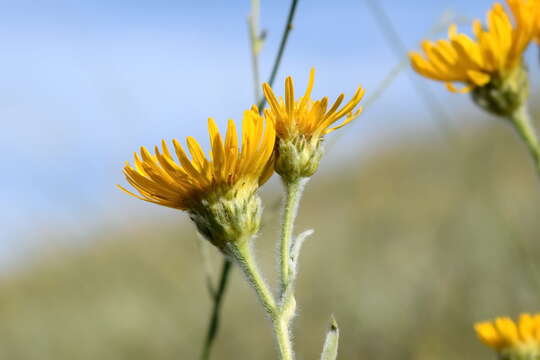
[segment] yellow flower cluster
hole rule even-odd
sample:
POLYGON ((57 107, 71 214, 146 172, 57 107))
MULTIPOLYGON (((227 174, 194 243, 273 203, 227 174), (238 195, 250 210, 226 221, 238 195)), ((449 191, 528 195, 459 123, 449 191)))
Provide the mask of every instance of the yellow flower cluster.
POLYGON ((474 40, 462 33, 458 33, 456 25, 452 25, 449 30, 449 40, 440 40, 435 42, 425 41, 421 44, 425 55, 415 52, 410 53, 410 57, 413 68, 420 74, 434 80, 445 82, 449 90, 455 92, 468 92, 477 87, 481 87, 487 84, 495 78, 500 78, 511 72, 515 67, 521 65, 522 55, 530 43, 540 32, 540 0, 507 0, 514 22, 504 6, 496 2, 487 15, 487 26, 483 26, 478 19, 473 24, 474 40), (453 83, 458 82, 465 84, 465 88, 459 89, 453 83))
MULTIPOLYGON (((276 145, 282 141, 292 141, 294 154, 306 154, 305 149, 299 144, 308 139, 319 146, 324 135, 345 125, 360 114, 361 109, 354 111, 363 96, 363 91, 360 87, 348 104, 338 109, 345 95, 340 95, 332 107, 328 110, 328 97, 314 102, 310 96, 314 80, 314 70, 312 70, 307 92, 298 102, 294 100, 293 81, 289 76, 286 81, 285 102, 280 96, 279 101, 268 84, 264 84, 263 89, 270 106, 261 117, 256 106, 244 112, 241 140, 239 139, 234 121, 229 121, 225 139, 221 137, 214 120, 210 119, 208 127, 211 148, 208 159, 198 142, 190 136, 186 141, 189 155, 177 140, 172 140, 177 162, 164 140, 160 150, 156 145, 154 155, 142 146, 140 154, 135 153, 133 167, 128 162, 123 169, 126 179, 139 194, 118 186, 124 191, 133 196, 146 201, 169 207, 187 211, 201 233, 218 247, 223 248, 225 243, 241 238, 245 239, 257 232, 262 208, 256 192, 273 174, 276 163, 300 161, 293 157, 287 157, 276 145), (343 116, 345 121, 338 126, 330 127, 343 116)), ((297 176, 310 176, 313 172, 300 171, 297 176)), ((289 168, 304 168, 293 163, 289 168)), ((313 154, 308 154, 308 159, 314 159, 313 154)))
POLYGON ((540 355, 540 314, 533 315, 527 314, 521 314, 518 323, 507 317, 502 317, 498 318, 494 321, 483 322, 475 324, 475 329, 480 340, 490 347, 494 349, 503 356, 526 356, 527 359, 532 359, 540 355))
POLYGON ((347 124, 360 114, 361 108, 354 112, 364 93, 363 89, 359 88, 349 103, 338 110, 344 98, 343 93, 339 96, 331 108, 327 110, 328 102, 327 96, 314 102, 310 96, 314 81, 314 70, 312 70, 306 94, 297 101, 294 100, 293 80, 290 76, 286 80, 285 102, 282 98, 278 100, 268 84, 262 85, 270 106, 262 117, 255 106, 244 113, 242 125, 243 131, 240 148, 234 120, 230 120, 224 142, 213 119, 209 119, 209 131, 211 147, 210 159, 206 158, 199 143, 192 137, 186 139, 191 159, 177 140, 173 140, 174 151, 180 163, 175 161, 165 141, 162 141, 162 151, 156 146, 154 156, 146 148, 141 147, 140 156, 135 152, 133 168, 128 162, 124 168, 124 173, 128 181, 141 195, 138 195, 122 187, 121 189, 131 195, 143 200, 182 210, 188 210, 197 206, 201 201, 229 194, 250 194, 267 181, 273 172, 273 152, 276 139, 289 139, 297 137, 319 138, 347 124), (347 119, 337 127, 329 127, 345 115, 347 119))

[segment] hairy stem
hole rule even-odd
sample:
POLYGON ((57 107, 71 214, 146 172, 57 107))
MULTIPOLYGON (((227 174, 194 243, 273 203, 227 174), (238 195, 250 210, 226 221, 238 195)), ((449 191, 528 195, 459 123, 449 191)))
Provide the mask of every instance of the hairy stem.
POLYGON ((276 312, 276 305, 274 297, 263 279, 258 269, 248 241, 243 244, 231 243, 228 246, 229 252, 232 257, 240 268, 246 279, 251 286, 255 291, 265 310, 272 318, 276 312))
POLYGON ((279 246, 280 276, 280 297, 283 296, 290 281, 290 270, 289 266, 291 242, 292 242, 294 224, 298 210, 298 208, 304 186, 308 179, 299 179, 292 182, 285 182, 286 195, 283 207, 283 216, 280 241, 279 246))
POLYGON ((232 263, 229 259, 225 258, 223 264, 218 288, 213 296, 213 307, 211 316, 201 356, 201 360, 206 360, 210 359, 211 349, 218 332, 220 321, 220 311, 228 281, 232 263))
POLYGON ((280 355, 280 360, 294 360, 294 355, 290 333, 289 326, 289 320, 278 318, 273 319, 274 333, 278 347, 280 355))
POLYGON ((280 352, 282 360, 290 360, 294 359, 294 354, 290 337, 290 324, 295 312, 296 302, 294 298, 294 278, 290 277, 295 275, 291 270, 291 246, 293 239, 294 224, 304 186, 309 178, 302 178, 289 182, 284 182, 286 193, 283 208, 283 216, 280 240, 279 243, 279 259, 280 271, 279 276, 280 280, 279 301, 278 312, 273 319, 274 327, 274 331, 280 352))
POLYGON ((288 323, 286 316, 280 307, 277 306, 274 298, 263 279, 258 269, 249 244, 250 243, 246 242, 243 244, 232 243, 228 245, 228 249, 231 256, 236 262, 241 269, 246 279, 254 290, 271 320, 273 325, 273 329, 279 353, 279 360, 294 360, 294 356, 288 323))
POLYGON ((515 112, 511 118, 511 120, 516 130, 520 136, 527 146, 532 157, 535 165, 538 176, 540 177, 540 143, 535 131, 532 121, 526 106, 523 106, 515 112))

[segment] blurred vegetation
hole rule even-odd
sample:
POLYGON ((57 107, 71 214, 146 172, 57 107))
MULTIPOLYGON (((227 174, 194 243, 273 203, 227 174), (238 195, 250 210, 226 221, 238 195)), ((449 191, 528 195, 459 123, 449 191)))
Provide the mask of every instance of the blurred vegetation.
MULTIPOLYGON (((515 315, 522 311, 539 311, 540 293, 536 265, 540 256, 540 187, 524 146, 503 122, 492 121, 491 125, 445 141, 438 137, 407 139, 356 164, 326 165, 327 174, 315 177, 307 190, 301 210, 297 232, 313 226, 317 232, 304 247, 298 291, 299 313, 296 336, 299 359, 317 359, 331 313, 335 314, 341 329, 340 359, 491 359, 495 356, 475 339, 472 323, 499 315, 515 315)), ((96 240, 89 247, 58 251, 30 267, 0 279, 0 360, 83 360, 196 359, 202 343, 210 307, 198 245, 192 224, 154 222, 133 225, 118 233, 96 230, 96 240)), ((215 359, 275 359, 269 326, 251 291, 235 271, 224 308, 223 325, 215 350, 215 359)), ((267 222, 256 245, 266 273, 273 273, 274 236, 278 228, 272 209, 276 191, 266 190, 267 222)), ((212 253, 217 271, 220 263, 218 254, 212 253)))

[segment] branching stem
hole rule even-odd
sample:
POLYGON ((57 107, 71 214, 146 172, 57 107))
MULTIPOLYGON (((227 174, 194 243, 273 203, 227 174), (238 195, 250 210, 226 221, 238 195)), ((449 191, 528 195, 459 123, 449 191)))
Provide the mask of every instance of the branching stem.
POLYGON ((272 321, 274 334, 278 348, 280 360, 294 360, 294 356, 291 339, 290 340, 289 322, 281 308, 277 305, 274 297, 260 274, 250 247, 249 241, 242 243, 229 243, 228 249, 231 256, 236 262, 250 285, 254 289, 266 312, 272 321))

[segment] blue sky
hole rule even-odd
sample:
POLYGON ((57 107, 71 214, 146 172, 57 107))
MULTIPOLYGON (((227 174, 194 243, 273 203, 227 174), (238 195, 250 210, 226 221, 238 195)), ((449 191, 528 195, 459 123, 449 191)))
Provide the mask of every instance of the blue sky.
MULTIPOLYGON (((103 1, 57 1, 3 0, 0 5, 0 117, 5 125, 0 135, 0 149, 4 154, 0 192, 4 205, 0 212, 0 258, 31 250, 38 246, 44 234, 70 228, 74 237, 83 237, 85 229, 105 221, 128 221, 131 216, 170 214, 171 210, 155 208, 129 198, 115 190, 114 184, 123 182, 121 166, 140 145, 152 146, 162 139, 183 138, 188 135, 206 139, 206 118, 212 115, 221 125, 230 117, 237 118, 253 101, 246 18, 250 1, 103 1)), ((277 82, 281 84, 285 75, 293 75, 300 88, 304 87, 310 67, 315 66, 317 70, 315 95, 351 94, 360 83, 370 93, 399 61, 382 36, 364 1, 340 1, 300 0, 296 22, 277 82)), ((335 154, 354 154, 395 138, 401 132, 413 133, 435 125, 415 94, 407 71, 401 75, 351 131, 341 137, 335 154), (409 122, 415 113, 418 120, 409 122)), ((400 1, 380 0, 409 49, 418 48, 419 41, 448 10, 465 17, 483 17, 492 2, 481 0, 432 1, 428 0, 400 1)), ((261 57, 262 79, 267 78, 290 2, 262 0, 261 26, 269 32, 261 57)), ((469 99, 448 94, 439 84, 425 83, 442 102, 470 108, 469 99)))

